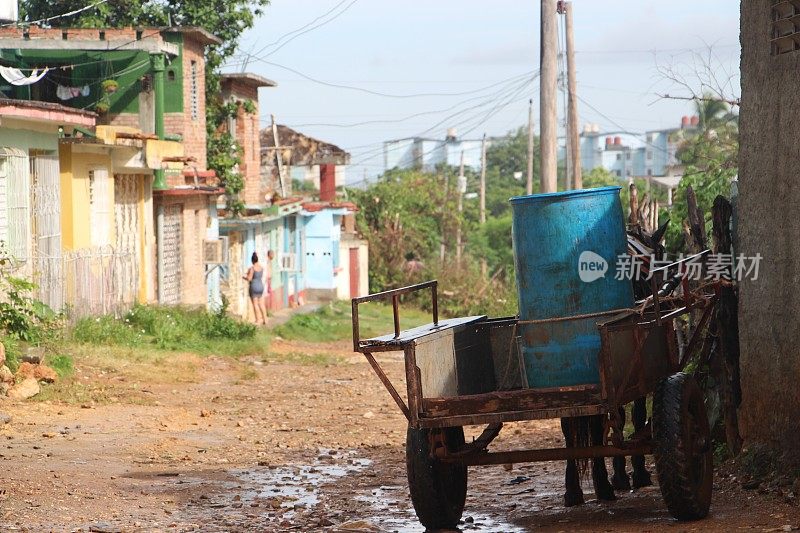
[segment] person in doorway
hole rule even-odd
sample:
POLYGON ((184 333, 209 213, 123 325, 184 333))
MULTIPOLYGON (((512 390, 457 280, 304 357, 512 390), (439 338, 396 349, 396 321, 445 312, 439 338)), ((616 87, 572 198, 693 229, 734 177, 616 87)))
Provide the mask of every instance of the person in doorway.
POLYGON ((274 259, 275 255, 271 249, 267 251, 266 274, 266 279, 267 301, 268 309, 271 309, 273 304, 272 300, 273 296, 271 279, 272 281, 272 263, 274 259))
POLYGON ((249 296, 253 305, 255 324, 262 324, 266 325, 266 311, 264 301, 264 294, 265 288, 263 280, 264 274, 264 270, 259 261, 259 257, 255 251, 251 257, 252 264, 243 278, 249 282, 249 296))

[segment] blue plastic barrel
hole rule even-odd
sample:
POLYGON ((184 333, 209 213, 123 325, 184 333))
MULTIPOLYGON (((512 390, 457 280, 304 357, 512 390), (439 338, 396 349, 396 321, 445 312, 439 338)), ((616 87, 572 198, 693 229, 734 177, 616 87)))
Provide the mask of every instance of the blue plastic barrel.
MULTIPOLYGON (((619 192, 622 187, 605 187, 594 189, 535 195, 512 198, 513 220, 512 232, 521 321, 573 316, 631 307, 634 303, 631 279, 616 279, 618 256, 625 256, 627 241, 619 192)), ((598 317, 543 324, 520 325, 522 351, 528 386, 533 389, 599 383, 598 357, 601 340, 597 327, 598 317)))

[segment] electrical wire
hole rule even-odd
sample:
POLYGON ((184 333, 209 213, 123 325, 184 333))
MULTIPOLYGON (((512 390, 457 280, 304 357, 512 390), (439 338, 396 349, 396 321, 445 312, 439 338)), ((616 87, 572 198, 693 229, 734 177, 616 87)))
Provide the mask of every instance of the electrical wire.
MULTIPOLYGON (((392 124, 404 122, 413 118, 452 111, 465 103, 470 102, 485 97, 485 95, 479 95, 457 103, 447 108, 429 111, 420 112, 394 119, 380 119, 351 123, 342 124, 330 123, 315 123, 291 124, 288 126, 294 128, 311 127, 324 127, 347 128, 357 127, 374 124, 392 124)), ((498 85, 506 84, 520 80, 524 76, 529 76, 534 73, 532 71, 509 78, 483 88, 484 89, 492 88, 498 85)))
POLYGON ((296 34, 265 55, 260 57, 264 58, 272 56, 285 46, 294 40, 312 31, 328 24, 338 18, 351 8, 359 0, 353 0, 343 9, 332 17, 312 27, 307 27, 310 25, 334 11, 347 0, 343 0, 330 10, 302 28, 288 33, 281 37, 274 43, 267 45, 254 54, 245 52, 246 58, 241 70, 245 69, 249 60, 274 44, 278 43, 284 38, 296 32, 296 34), (303 29, 305 31, 299 31, 303 29))
MULTIPOLYGON (((473 111, 479 111, 476 113, 449 126, 454 127, 461 127, 465 125, 470 124, 477 119, 475 126, 470 128, 465 134, 471 131, 481 124, 483 124, 488 117, 492 116, 495 109, 508 99, 512 99, 518 96, 520 92, 525 91, 533 82, 538 76, 538 71, 534 76, 513 84, 509 87, 505 87, 480 103, 465 109, 460 110, 446 117, 427 129, 411 137, 423 137, 450 120, 457 116, 473 111), (485 116, 481 117, 479 110, 494 104, 495 106, 485 116)), ((360 155, 362 161, 366 161, 378 155, 382 152, 391 151, 392 149, 385 146, 386 143, 378 143, 380 144, 377 148, 367 151, 360 155)), ((351 163, 352 166, 360 163, 351 163)), ((400 149, 399 145, 394 150, 400 149)))
MULTIPOLYGON (((579 100, 590 109, 618 128, 624 133, 632 133, 615 121, 600 111, 589 103, 583 98, 577 94, 578 101, 579 100)), ((668 155, 670 155, 669 151, 651 142, 645 137, 644 143, 668 155)))
MULTIPOLYGON (((463 135, 467 135, 485 123, 494 116, 515 101, 527 100, 530 96, 526 95, 519 98, 520 94, 525 91, 535 78, 532 78, 509 94, 504 96, 499 99, 495 98, 491 103, 496 103, 485 115, 475 115, 459 122, 456 126, 469 124, 474 121, 474 124, 470 126, 467 130, 463 132, 463 135)), ((379 154, 372 154, 365 158, 366 154, 362 154, 362 159, 350 163, 350 166, 358 166, 379 154)), ((421 159, 437 150, 438 146, 419 155, 417 159, 421 159)), ((384 147, 383 152, 391 149, 384 147)), ((424 136, 420 134, 418 137, 424 136)))
POLYGON ((368 89, 361 87, 335 83, 319 80, 290 67, 258 58, 256 58, 256 61, 288 71, 301 77, 307 80, 327 87, 351 90, 382 97, 402 99, 429 97, 444 97, 463 96, 478 93, 498 84, 495 84, 481 88, 467 91, 451 93, 427 93, 395 94, 385 93, 368 89))

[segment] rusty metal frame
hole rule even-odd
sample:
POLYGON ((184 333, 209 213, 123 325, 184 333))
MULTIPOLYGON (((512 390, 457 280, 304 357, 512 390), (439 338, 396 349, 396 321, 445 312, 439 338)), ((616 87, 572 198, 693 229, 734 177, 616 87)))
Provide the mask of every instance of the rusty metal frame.
POLYGON ((470 466, 477 466, 531 462, 560 461, 572 459, 589 459, 603 457, 614 457, 652 454, 652 444, 648 441, 641 442, 629 442, 630 446, 596 446, 565 448, 535 449, 494 452, 483 451, 464 455, 450 452, 445 448, 439 447, 434 450, 435 457, 443 462, 455 462, 470 466))
POLYGON ((391 299, 393 308, 393 317, 395 338, 400 337, 399 308, 399 300, 400 296, 430 288, 431 290, 432 312, 433 325, 438 325, 439 320, 438 313, 438 297, 437 293, 438 281, 433 280, 427 282, 373 294, 366 296, 352 299, 352 304, 353 346, 355 351, 360 351, 361 346, 360 331, 358 308, 360 304, 370 302, 391 299))
MULTIPOLYGON (((443 461, 458 462, 471 466, 536 461, 550 461, 650 454, 653 446, 650 426, 628 439, 606 432, 608 445, 579 448, 565 448, 488 452, 488 446, 497 435, 504 422, 609 414, 613 416, 626 399, 622 396, 639 373, 639 381, 645 379, 640 367, 643 363, 642 351, 648 330, 660 326, 670 326, 674 319, 697 309, 703 309, 702 317, 688 344, 683 359, 679 359, 676 340, 667 334, 669 368, 683 369, 697 347, 717 301, 721 281, 704 285, 693 291, 688 290, 684 263, 706 255, 707 251, 652 271, 659 272, 677 267, 679 272, 673 281, 684 286, 683 297, 669 297, 670 289, 660 290, 653 282, 653 295, 639 303, 640 307, 626 311, 628 316, 637 315, 636 320, 621 325, 613 320, 599 326, 601 338, 615 329, 633 329, 635 341, 631 364, 619 389, 615 391, 606 373, 610 369, 609 356, 601 349, 599 356, 600 384, 548 389, 526 389, 442 398, 423 398, 420 371, 416 361, 415 343, 401 338, 399 319, 399 300, 402 295, 427 289, 431 290, 434 330, 439 324, 436 280, 352 300, 354 350, 363 354, 412 427, 433 429, 471 425, 490 425, 477 440, 459 450, 449 450, 442 446, 431 447, 435 456, 443 461), (361 340, 357 307, 362 303, 389 299, 393 302, 394 337, 386 336, 380 342, 361 340), (407 404, 403 399, 375 358, 374 352, 404 351, 407 404)), ((570 320, 578 317, 559 317, 552 321, 570 320)), ((638 383, 637 388, 647 387, 646 383, 638 383)))

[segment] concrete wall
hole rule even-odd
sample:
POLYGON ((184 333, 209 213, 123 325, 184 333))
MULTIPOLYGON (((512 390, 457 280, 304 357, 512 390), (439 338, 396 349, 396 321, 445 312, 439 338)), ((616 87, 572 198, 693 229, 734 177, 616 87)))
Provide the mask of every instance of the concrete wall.
POLYGON ((739 317, 741 352, 741 380, 743 400, 740 416, 741 429, 747 442, 759 441, 776 444, 786 450, 795 449, 800 442, 800 388, 797 382, 800 375, 800 293, 796 290, 800 280, 800 246, 796 237, 800 232, 800 217, 796 216, 800 198, 798 171, 800 167, 800 144, 796 141, 800 122, 800 51, 771 57, 770 44, 770 0, 741 1, 742 83, 742 102, 740 118, 740 141, 738 223, 738 252, 750 255, 760 253, 763 257, 758 279, 741 282, 739 317))
MULTIPOLYGON (((114 184, 112 162, 107 148, 99 147, 92 149, 66 144, 60 146, 61 210, 62 246, 63 250, 76 250, 92 247, 92 227, 91 222, 89 172, 95 169, 106 169, 109 179, 107 192, 109 205, 114 206, 114 184)), ((110 228, 109 244, 115 243, 115 228, 112 209, 109 214, 110 218, 107 222, 110 228)))

